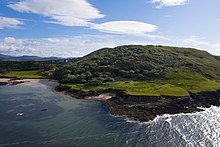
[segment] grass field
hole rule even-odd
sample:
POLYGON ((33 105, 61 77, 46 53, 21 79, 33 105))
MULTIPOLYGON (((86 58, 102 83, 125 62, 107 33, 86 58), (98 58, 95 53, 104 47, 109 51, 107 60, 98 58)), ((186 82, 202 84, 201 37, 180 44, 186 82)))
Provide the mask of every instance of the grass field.
POLYGON ((43 78, 40 74, 40 70, 33 70, 29 71, 13 71, 9 73, 6 74, 6 76, 14 77, 21 78, 27 78, 34 79, 43 78))
POLYGON ((184 71, 184 72, 167 73, 167 78, 166 80, 154 81, 125 81, 109 82, 104 84, 100 86, 86 86, 83 84, 66 84, 64 85, 70 86, 75 89, 86 91, 97 91, 109 88, 115 89, 119 89, 124 91, 128 94, 132 95, 151 96, 162 96, 160 95, 169 96, 188 96, 190 91, 194 93, 198 92, 207 91, 211 91, 220 90, 220 82, 214 81, 207 79, 200 75, 196 73, 189 72, 184 71))

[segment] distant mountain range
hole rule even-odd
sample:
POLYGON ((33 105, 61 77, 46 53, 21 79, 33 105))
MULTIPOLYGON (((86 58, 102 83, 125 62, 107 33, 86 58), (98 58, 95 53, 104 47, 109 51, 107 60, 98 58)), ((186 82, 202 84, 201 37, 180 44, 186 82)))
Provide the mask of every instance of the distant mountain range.
POLYGON ((0 61, 42 61, 55 60, 59 60, 63 58, 55 57, 46 57, 32 56, 12 56, 0 54, 0 61))

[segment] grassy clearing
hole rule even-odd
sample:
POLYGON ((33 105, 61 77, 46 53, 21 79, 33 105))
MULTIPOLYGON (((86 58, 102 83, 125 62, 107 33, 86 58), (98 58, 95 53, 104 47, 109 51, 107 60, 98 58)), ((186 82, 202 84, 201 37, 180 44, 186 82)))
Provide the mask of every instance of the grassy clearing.
POLYGON ((43 78, 40 74, 40 70, 33 70, 29 71, 13 71, 9 73, 6 74, 6 76, 14 77, 21 78, 27 78, 34 79, 43 78))
POLYGON ((169 96, 184 96, 188 95, 188 92, 184 89, 180 87, 177 87, 173 85, 166 83, 168 84, 164 84, 160 82, 155 83, 139 81, 130 81, 129 83, 122 81, 118 82, 113 82, 107 83, 104 85, 99 86, 95 87, 91 86, 85 86, 82 84, 67 84, 65 85, 70 86, 75 89, 86 91, 97 91, 109 88, 115 89, 119 89, 124 91, 128 94, 132 95, 153 96, 158 96, 162 95, 169 96))
POLYGON ((197 92, 208 91, 219 90, 220 88, 220 82, 212 80, 210 80, 200 75, 200 74, 188 71, 179 71, 175 72, 169 73, 167 75, 167 79, 169 79, 164 82, 169 83, 177 87, 180 87, 186 90, 186 91, 190 91, 195 93, 197 92))
POLYGON ((153 96, 162 96, 160 95, 169 96, 187 96, 189 95, 188 91, 190 91, 196 93, 196 92, 209 91, 219 90, 220 88, 220 82, 214 81, 207 79, 200 75, 199 74, 186 71, 178 71, 176 72, 169 73, 167 74, 167 78, 166 80, 154 81, 148 82, 150 81, 121 81, 105 83, 104 85, 98 86, 86 86, 83 84, 66 84, 64 85, 70 86, 75 89, 86 91, 97 91, 109 88, 115 89, 119 89, 124 91, 128 94, 132 95, 153 96))
POLYGON ((181 88, 182 87, 177 87, 168 83, 155 82, 134 81, 130 81, 129 83, 127 82, 117 82, 111 83, 109 84, 111 88, 119 89, 124 90, 127 94, 134 95, 140 95, 157 96, 163 95, 170 96, 183 96, 188 95, 187 91, 181 88))

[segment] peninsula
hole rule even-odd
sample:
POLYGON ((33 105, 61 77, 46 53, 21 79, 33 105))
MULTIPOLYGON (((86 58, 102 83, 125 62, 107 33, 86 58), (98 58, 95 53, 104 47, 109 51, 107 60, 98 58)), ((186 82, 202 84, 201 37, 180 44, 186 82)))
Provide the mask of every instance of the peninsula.
MULTIPOLYGON (((167 114, 188 113, 203 110, 199 107, 209 107, 212 105, 220 106, 220 57, 211 55, 207 52, 189 48, 183 48, 163 46, 156 46, 148 45, 144 46, 138 45, 128 45, 111 48, 103 48, 81 58, 75 59, 69 62, 59 63, 48 62, 42 66, 36 66, 34 74, 38 71, 39 75, 45 78, 54 79, 59 81, 60 85, 56 87, 56 90, 64 92, 71 95, 76 98, 84 98, 91 99, 95 96, 97 100, 101 100, 105 101, 109 108, 110 112, 114 115, 125 115, 131 118, 142 122, 152 120, 158 115, 167 114)), ((19 77, 13 69, 9 69, 14 72, 7 72, 2 75, 19 77)))

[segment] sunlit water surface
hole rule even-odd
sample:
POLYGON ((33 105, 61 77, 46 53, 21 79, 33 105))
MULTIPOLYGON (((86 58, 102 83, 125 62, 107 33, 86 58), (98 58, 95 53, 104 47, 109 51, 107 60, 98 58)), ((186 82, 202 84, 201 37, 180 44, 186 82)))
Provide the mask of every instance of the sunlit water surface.
POLYGON ((27 83, 13 86, 0 86, 0 146, 33 146, 51 146, 55 147, 58 146, 101 147, 127 147, 144 147, 142 146, 151 147, 194 147, 198 146, 211 147, 220 147, 220 108, 214 106, 204 111, 191 114, 165 115, 157 117, 155 120, 147 123, 143 123, 133 122, 128 120, 124 117, 115 117, 110 115, 105 104, 97 101, 80 100, 64 95, 53 90, 53 82, 42 81, 40 82, 27 83), (47 109, 47 111, 40 111, 43 109, 47 109))

